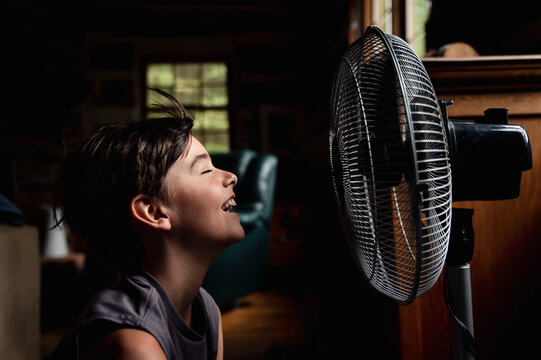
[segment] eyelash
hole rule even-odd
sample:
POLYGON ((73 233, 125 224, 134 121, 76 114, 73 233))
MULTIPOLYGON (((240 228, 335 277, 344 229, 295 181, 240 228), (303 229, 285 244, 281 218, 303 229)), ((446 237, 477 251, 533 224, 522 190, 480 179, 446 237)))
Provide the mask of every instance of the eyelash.
POLYGON ((212 172, 212 169, 208 169, 210 170, 206 170, 201 173, 204 174, 212 172))

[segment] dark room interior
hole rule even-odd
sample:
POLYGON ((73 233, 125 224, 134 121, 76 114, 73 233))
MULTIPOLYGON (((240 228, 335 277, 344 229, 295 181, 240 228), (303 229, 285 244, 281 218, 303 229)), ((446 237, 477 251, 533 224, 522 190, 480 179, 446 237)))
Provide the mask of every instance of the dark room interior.
MULTIPOLYGON (((215 1, 133 0, 105 1, 73 0, 57 1, 9 0, 2 3, 6 85, 3 98, 6 107, 0 125, 0 194, 19 209, 28 235, 36 240, 11 254, 3 247, 0 282, 2 302, 0 353, 12 354, 10 358, 47 360, 63 333, 73 325, 89 296, 84 244, 68 234, 68 256, 44 257, 48 221, 45 205, 52 204, 59 166, 66 151, 104 125, 119 122, 140 122, 146 115, 147 66, 152 63, 219 62, 227 64, 228 151, 244 149, 275 155, 278 162, 264 279, 255 290, 222 307, 226 360, 289 359, 451 359, 448 313, 444 302, 441 278, 429 292, 405 307, 372 289, 359 272, 345 240, 336 204, 329 162, 330 103, 333 80, 341 56, 374 20, 370 15, 376 1, 363 0, 283 1, 215 1)), ((541 17, 527 0, 496 6, 489 2, 433 0, 425 25, 425 53, 421 57, 439 98, 454 100, 448 116, 465 121, 478 119, 488 107, 509 107, 509 123, 523 125, 530 138, 534 168, 522 175, 521 195, 513 200, 460 202, 453 206, 474 208, 475 254, 471 263, 475 336, 482 359, 519 358, 538 353, 540 270, 538 258, 541 248, 538 225, 541 218, 541 163, 541 17), (476 57, 445 57, 445 46, 458 42, 467 44, 476 51, 476 57)), ((393 32, 402 37, 407 33, 406 0, 393 0, 393 32)))

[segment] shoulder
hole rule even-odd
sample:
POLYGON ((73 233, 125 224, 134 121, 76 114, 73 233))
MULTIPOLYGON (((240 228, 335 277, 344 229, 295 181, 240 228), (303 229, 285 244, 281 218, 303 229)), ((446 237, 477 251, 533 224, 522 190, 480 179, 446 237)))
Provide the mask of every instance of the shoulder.
POLYGON ((202 286, 199 290, 198 295, 206 313, 209 321, 212 327, 217 328, 218 326, 221 315, 218 306, 212 297, 202 286))
POLYGON ((198 295, 200 299, 206 310, 211 312, 215 312, 217 307, 218 307, 212 296, 202 287, 199 290, 198 295))
POLYGON ((142 320, 148 317, 149 311, 153 310, 158 300, 158 296, 155 290, 143 276, 131 276, 122 279, 119 283, 114 284, 102 289, 93 296, 79 320, 82 327, 96 320, 106 320, 125 327, 140 327, 142 320))
POLYGON ((207 338, 210 342, 210 346, 213 350, 213 352, 217 359, 223 359, 223 335, 221 315, 220 309, 210 294, 205 289, 201 287, 197 296, 200 298, 205 310, 208 327, 207 330, 207 338))
POLYGON ((94 345, 83 357, 84 360, 100 359, 123 360, 134 360, 138 359, 153 360, 166 360, 164 352, 156 339, 152 335, 145 331, 131 328, 121 328, 110 333, 94 345))

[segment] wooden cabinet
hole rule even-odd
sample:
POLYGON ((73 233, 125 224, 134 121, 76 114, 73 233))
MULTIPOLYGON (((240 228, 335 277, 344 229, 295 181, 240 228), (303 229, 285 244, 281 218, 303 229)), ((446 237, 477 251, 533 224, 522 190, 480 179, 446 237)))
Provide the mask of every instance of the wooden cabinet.
POLYGON ((40 359, 40 262, 38 229, 32 226, 26 225, 20 227, 4 225, 0 225, 0 353, 2 358, 9 359, 29 359, 36 360, 40 359))
MULTIPOLYGON (((457 202, 452 206, 474 208, 473 223, 475 234, 475 249, 471 266, 471 274, 475 337, 483 359, 516 358, 538 352, 537 338, 541 312, 538 297, 541 292, 541 268, 539 260, 541 247, 541 55, 511 57, 484 57, 457 59, 422 59, 440 100, 451 99, 455 103, 448 107, 449 119, 473 120, 482 116, 485 109, 493 107, 505 107, 509 109, 509 123, 523 126, 530 138, 534 168, 522 174, 520 195, 516 200, 457 202)), ((409 305, 398 309, 402 359, 451 359, 451 341, 447 308, 444 302, 442 276, 432 289, 409 305)))

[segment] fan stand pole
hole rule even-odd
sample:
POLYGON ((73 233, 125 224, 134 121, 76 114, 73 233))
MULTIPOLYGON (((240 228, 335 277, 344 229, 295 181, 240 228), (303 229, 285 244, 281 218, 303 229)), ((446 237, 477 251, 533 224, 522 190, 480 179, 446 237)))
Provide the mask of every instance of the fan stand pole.
MULTIPOLYGON (((447 269, 448 273, 448 280, 449 292, 453 294, 453 299, 450 304, 456 317, 462 322, 471 335, 474 332, 473 323, 472 298, 471 293, 470 268, 469 264, 464 265, 448 265, 447 269)), ((451 326, 452 348, 453 360, 476 359, 469 348, 468 342, 468 338, 461 325, 451 318, 451 326)))
POLYGON ((473 322, 472 297, 471 287, 470 266, 467 262, 471 261, 473 255, 474 243, 474 235, 472 223, 473 210, 469 209, 453 208, 453 212, 450 243, 446 260, 446 300, 448 298, 448 307, 450 314, 450 318, 453 360, 475 359, 475 344, 473 338, 474 331, 473 322))

